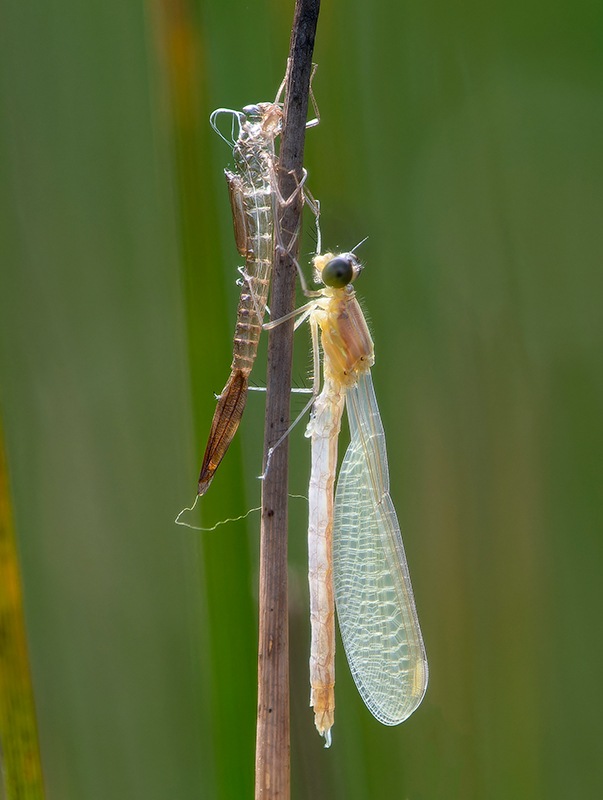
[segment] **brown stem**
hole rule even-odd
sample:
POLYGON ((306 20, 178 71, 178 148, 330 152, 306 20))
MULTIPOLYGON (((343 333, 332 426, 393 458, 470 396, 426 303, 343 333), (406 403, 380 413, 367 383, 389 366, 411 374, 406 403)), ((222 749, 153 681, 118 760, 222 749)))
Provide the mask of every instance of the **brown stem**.
MULTIPOLYGON (((287 585, 288 444, 286 439, 273 453, 269 469, 263 483, 260 555, 259 606, 258 701, 255 784, 255 800, 288 800, 290 793, 290 739, 287 585)), ((312 60, 320 0, 296 0, 291 40, 284 113, 284 121, 279 158, 279 189, 282 197, 295 197, 294 201, 283 207, 278 224, 280 228, 275 240, 291 247, 291 254, 278 249, 275 253, 271 302, 271 317, 278 320, 294 308, 296 272, 294 261, 298 257, 302 199, 296 190, 301 179, 312 60)), ((271 329, 269 337, 264 452, 274 445, 288 428, 293 344, 293 320, 271 329)))

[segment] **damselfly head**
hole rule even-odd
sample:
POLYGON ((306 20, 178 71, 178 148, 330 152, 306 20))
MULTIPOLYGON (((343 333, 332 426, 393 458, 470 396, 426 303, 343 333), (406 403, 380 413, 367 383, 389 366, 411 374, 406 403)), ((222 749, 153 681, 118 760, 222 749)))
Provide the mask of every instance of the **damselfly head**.
POLYGON ((340 289, 348 285, 354 281, 363 268, 355 254, 351 252, 336 254, 329 253, 315 257, 314 262, 314 266, 316 279, 331 288, 340 289))

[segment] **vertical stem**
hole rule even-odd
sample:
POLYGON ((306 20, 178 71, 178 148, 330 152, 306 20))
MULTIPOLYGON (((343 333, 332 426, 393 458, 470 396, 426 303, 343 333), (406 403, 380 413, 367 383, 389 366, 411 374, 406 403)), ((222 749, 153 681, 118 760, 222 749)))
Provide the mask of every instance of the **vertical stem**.
MULTIPOLYGON (((287 800, 290 795, 290 745, 287 579, 288 446, 287 439, 273 452, 270 468, 263 483, 260 555, 258 685, 255 791, 255 800, 287 800)), ((294 261, 298 257, 302 204, 301 194, 296 191, 301 178, 313 50, 320 0, 296 0, 290 47, 282 139, 279 154, 279 188, 282 197, 295 197, 294 201, 283 208, 278 221, 280 232, 274 239, 292 247, 290 255, 278 249, 275 253, 271 302, 271 317, 278 320, 294 308, 296 272, 294 261)), ((293 345, 293 320, 270 330, 269 340, 264 451, 273 445, 288 427, 293 345)))

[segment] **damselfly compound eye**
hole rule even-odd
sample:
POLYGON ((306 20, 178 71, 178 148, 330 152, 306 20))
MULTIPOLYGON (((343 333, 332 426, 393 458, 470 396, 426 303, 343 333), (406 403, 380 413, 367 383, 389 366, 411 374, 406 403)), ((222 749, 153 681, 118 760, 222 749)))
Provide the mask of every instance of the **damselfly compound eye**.
POLYGON ((323 283, 327 286, 334 288, 342 288, 350 283, 354 277, 354 266, 352 258, 348 255, 344 256, 338 256, 330 260, 323 269, 321 276, 323 283))

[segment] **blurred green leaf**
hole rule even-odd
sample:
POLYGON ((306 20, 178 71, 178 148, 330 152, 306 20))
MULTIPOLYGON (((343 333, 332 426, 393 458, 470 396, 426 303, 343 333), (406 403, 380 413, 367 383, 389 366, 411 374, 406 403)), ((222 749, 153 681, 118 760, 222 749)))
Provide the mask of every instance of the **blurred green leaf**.
POLYGON ((23 594, 20 565, 16 545, 8 470, 4 450, 3 431, 0 423, 0 754, 1 774, 0 791, 7 800, 43 800, 45 796, 33 690, 27 642, 27 634, 23 603, 23 594))

